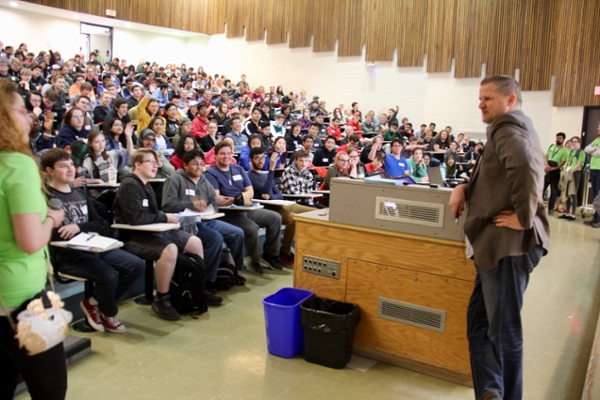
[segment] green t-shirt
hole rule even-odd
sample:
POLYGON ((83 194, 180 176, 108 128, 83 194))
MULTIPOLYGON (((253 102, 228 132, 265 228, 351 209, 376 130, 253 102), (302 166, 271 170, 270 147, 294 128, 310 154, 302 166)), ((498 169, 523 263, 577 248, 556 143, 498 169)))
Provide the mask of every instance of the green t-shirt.
POLYGON ((582 171, 585 165, 586 157, 586 153, 582 150, 584 149, 580 149, 578 157, 577 155, 577 151, 579 150, 571 150, 569 156, 567 163, 567 166, 573 168, 577 166, 578 162, 581 162, 581 165, 578 171, 582 171))
MULTIPOLYGON (((600 156, 590 156, 590 165, 589 169, 592 170, 600 170, 600 156)), ((600 137, 597 137, 590 145, 595 147, 600 148, 600 137)))
POLYGON ((567 161, 569 154, 569 149, 568 149, 564 146, 560 147, 560 148, 555 145, 555 144, 551 144, 546 153, 547 156, 549 161, 553 161, 559 164, 564 161, 567 161))
POLYGON ((45 200, 41 190, 41 182, 36 162, 31 157, 15 152, 0 151, 0 292, 7 307, 15 307, 32 297, 45 287, 47 272, 45 257, 45 247, 36 253, 29 255, 20 249, 16 241, 11 216, 14 215, 36 213, 40 214, 40 221, 45 220, 47 212, 45 200))

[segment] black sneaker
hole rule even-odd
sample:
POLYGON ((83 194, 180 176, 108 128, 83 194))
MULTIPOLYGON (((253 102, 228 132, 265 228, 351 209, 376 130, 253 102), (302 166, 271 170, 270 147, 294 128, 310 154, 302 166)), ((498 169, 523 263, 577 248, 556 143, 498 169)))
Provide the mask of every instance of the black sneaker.
POLYGON ((570 217, 566 214, 563 215, 557 218, 560 219, 569 219, 570 217))
POLYGON ((267 265, 271 270, 278 271, 282 271, 283 267, 279 261, 277 256, 274 256, 263 254, 261 258, 267 265))
POLYGON ((586 225, 589 226, 593 226, 593 225, 596 221, 592 219, 592 220, 582 222, 586 225))
POLYGON ((566 219, 569 221, 575 221, 576 219, 576 217, 571 215, 569 215, 566 219))
POLYGON ((215 283, 214 282, 206 281, 205 284, 205 291, 209 293, 209 294, 213 294, 217 293, 218 290, 215 283))
POLYGON ((157 313, 160 318, 167 320, 172 320, 172 321, 180 319, 180 315, 171 304, 169 295, 165 295, 159 298, 157 295, 152 305, 153 311, 157 313))
POLYGON ((250 267, 248 271, 258 275, 263 275, 263 270, 262 266, 258 263, 255 263, 253 262, 250 267))
POLYGON ((223 298, 210 293, 206 290, 204 293, 206 304, 209 306, 218 306, 222 304, 223 300, 223 298))

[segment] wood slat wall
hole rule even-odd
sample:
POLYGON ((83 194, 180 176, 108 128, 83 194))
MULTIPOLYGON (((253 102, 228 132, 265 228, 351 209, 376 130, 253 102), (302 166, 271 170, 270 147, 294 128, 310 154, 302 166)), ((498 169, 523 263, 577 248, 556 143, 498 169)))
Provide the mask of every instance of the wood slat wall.
POLYGON ((598 45, 597 22, 600 18, 600 1, 580 0, 279 0, 138 0, 127 1, 107 0, 22 0, 28 2, 104 17, 106 9, 114 9, 121 20, 210 34, 225 33, 228 38, 245 36, 246 40, 266 40, 267 44, 287 43, 292 48, 312 46, 314 52, 332 52, 338 42, 338 56, 361 56, 365 44, 367 61, 392 61, 396 52, 398 66, 421 66, 427 54, 426 72, 449 72, 454 58, 454 77, 459 78, 480 77, 483 63, 486 75, 501 74, 515 76, 517 68, 523 90, 549 90, 554 75, 554 106, 599 105, 600 97, 594 96, 594 86, 600 85, 600 49, 598 45))

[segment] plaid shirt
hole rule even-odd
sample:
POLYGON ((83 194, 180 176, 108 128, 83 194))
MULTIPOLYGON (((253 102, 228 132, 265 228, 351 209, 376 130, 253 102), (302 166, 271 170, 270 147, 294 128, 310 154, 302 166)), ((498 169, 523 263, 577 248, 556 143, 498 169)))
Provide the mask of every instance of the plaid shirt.
MULTIPOLYGON (((283 174, 280 185, 280 189, 283 194, 309 194, 312 192, 313 184, 313 178, 311 172, 307 169, 301 172, 298 169, 295 162, 292 162, 290 166, 286 168, 283 174)), ((311 199, 300 199, 296 201, 303 204, 312 205, 313 203, 311 199)))

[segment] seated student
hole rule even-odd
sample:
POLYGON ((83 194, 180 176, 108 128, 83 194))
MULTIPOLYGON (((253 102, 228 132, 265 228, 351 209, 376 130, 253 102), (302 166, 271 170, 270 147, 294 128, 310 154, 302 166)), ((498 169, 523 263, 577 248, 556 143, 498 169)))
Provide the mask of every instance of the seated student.
POLYGON ((314 141, 312 136, 308 135, 307 135, 302 138, 302 142, 303 148, 297 149, 296 151, 304 150, 308 152, 309 156, 309 163, 310 163, 308 168, 312 168, 314 167, 312 163, 314 158, 314 154, 312 150, 314 141))
MULTIPOLYGON (((294 160, 284 171, 279 188, 283 194, 293 194, 298 195, 307 194, 311 194, 313 189, 313 175, 308 169, 310 162, 308 153, 304 150, 299 150, 294 153, 294 160)), ((319 204, 315 204, 311 198, 306 199, 297 199, 296 203, 321 208, 319 204)))
POLYGON ((191 123, 192 123, 190 119, 186 117, 182 117, 179 121, 179 130, 177 134, 171 139, 171 141, 173 148, 176 148, 181 137, 187 134, 191 135, 190 130, 191 132, 191 123))
POLYGON ((262 145, 260 145, 266 149, 268 149, 272 148, 273 144, 273 140, 274 138, 271 134, 270 125, 268 122, 262 121, 260 122, 261 136, 260 134, 262 145))
POLYGON ((56 139, 56 146, 62 148, 76 140, 82 140, 87 138, 89 133, 84 127, 85 119, 82 110, 76 107, 73 107, 65 114, 64 123, 56 139))
POLYGON ((165 122, 162 117, 154 117, 150 122, 149 127, 154 133, 156 142, 155 146, 155 150, 157 150, 162 153, 163 150, 172 149, 172 145, 170 139, 164 133, 164 126, 165 122))
MULTIPOLYGON (((196 141, 190 134, 185 134, 180 139, 173 155, 169 161, 175 168, 175 170, 179 170, 184 167, 184 163, 183 159, 185 154, 190 151, 199 149, 196 141)), ((204 162, 204 156, 203 158, 203 164, 204 162)))
MULTIPOLYGON (((124 249, 142 258, 156 261, 155 268, 155 274, 157 293, 151 308, 162 318, 168 320, 177 320, 181 317, 171 304, 169 294, 170 283, 176 264, 178 252, 187 252, 203 257, 203 246, 199 238, 180 230, 172 230, 158 233, 140 231, 120 230, 120 239, 126 242, 124 249)), ((133 173, 124 177, 115 199, 114 206, 114 215, 117 223, 136 225, 140 225, 156 223, 178 223, 179 219, 174 215, 160 211, 154 191, 148 181, 156 176, 157 168, 159 161, 158 154, 152 149, 140 149, 132 156, 133 173)), ((214 304, 219 300, 214 298, 214 304)))
POLYGON ((336 117, 335 116, 332 120, 331 124, 327 129, 327 135, 329 136, 333 136, 336 140, 341 140, 342 138, 341 130, 339 129, 340 123, 340 119, 336 117))
MULTIPOLYGON (((86 279, 94 283, 94 292, 92 296, 81 301, 80 306, 91 326, 99 332, 126 333, 126 327, 117 319, 118 310, 117 301, 124 293, 144 272, 144 263, 140 258, 120 249, 99 253, 93 253, 71 249, 65 249, 51 246, 52 255, 60 272, 86 279)), ((48 151, 41 157, 41 166, 49 179, 49 197, 61 200, 65 215, 64 223, 58 229, 54 229, 51 241, 68 240, 81 232, 102 234, 109 225, 99 217, 90 201, 82 191, 71 189, 75 179, 75 168, 68 152, 63 149, 56 148, 48 151)))
MULTIPOLYGON (((157 152, 158 156, 158 160, 156 176, 155 178, 161 179, 165 179, 174 174, 176 169, 173 166, 165 157, 161 152, 157 152)), ((154 131, 150 128, 146 128, 141 132, 140 139, 141 147, 149 149, 155 149, 156 145, 156 136, 154 131)))
POLYGON ((346 130, 349 127, 353 129, 353 132, 362 133, 362 128, 360 120, 361 118, 361 113, 359 112, 354 112, 353 114, 353 118, 349 121, 348 122, 346 126, 346 130))
POLYGON ((238 165, 239 165, 246 171, 250 171, 251 167, 250 162, 251 155, 250 157, 251 148, 262 147, 262 135, 256 134, 252 134, 249 140, 248 146, 244 147, 240 153, 238 165))
POLYGON ((106 118, 109 113, 111 109, 112 96, 109 91, 105 91, 100 94, 100 102, 93 110, 93 119, 94 123, 102 127, 106 118))
MULTIPOLYGON (((275 183, 274 171, 277 160, 276 153, 273 153, 269 159, 271 167, 269 169, 267 175, 263 173, 266 159, 264 149, 260 148, 253 148, 251 152, 251 158, 252 168, 248 175, 253 187, 255 199, 272 200, 280 200, 284 198, 275 183)), ((281 215, 282 222, 286 227, 280 253, 278 258, 281 264, 289 268, 293 268, 294 264, 294 257, 291 251, 291 247, 295 234, 295 227, 294 214, 310 211, 314 208, 297 204, 292 204, 284 206, 265 205, 265 208, 276 212, 281 215)), ((298 161, 304 166, 303 168, 307 171, 305 166, 308 162, 308 156, 307 152, 303 150, 299 150, 295 155, 303 161, 298 161)))
POLYGON ((483 142, 478 142, 475 146, 466 153, 464 157, 464 161, 470 163, 464 168, 467 173, 470 173, 477 162, 477 161, 482 154, 484 146, 483 142))
POLYGON ((451 141, 450 135, 449 135, 448 131, 444 129, 439 132, 434 138, 432 142, 433 146, 433 151, 437 152, 441 152, 446 150, 449 149, 451 141))
POLYGON ((390 178, 397 177, 409 174, 408 164, 405 158, 401 157, 401 153, 403 146, 402 139, 396 137, 391 144, 391 153, 386 155, 384 165, 386 173, 390 178))
POLYGON ((313 148, 315 149, 323 147, 323 145, 322 141, 318 136, 319 130, 318 126, 313 124, 309 128, 307 136, 308 136, 312 137, 313 141, 313 148))
POLYGON ((333 163, 336 153, 335 148, 336 140, 334 136, 327 136, 324 142, 324 146, 316 150, 312 163, 315 167, 327 167, 333 163))
POLYGON ((242 123, 238 117, 231 117, 231 131, 225 135, 233 139, 234 145, 234 152, 240 152, 247 145, 249 140, 249 136, 244 132, 242 132, 242 123))
POLYGON ((135 151, 134 144, 134 140, 137 140, 133 134, 133 124, 130 122, 124 126, 121 120, 115 118, 106 124, 105 127, 108 128, 108 134, 105 134, 106 144, 106 149, 116 151, 126 149, 131 156, 135 151))
POLYGON ((289 153, 289 151, 295 151, 301 148, 303 148, 302 143, 302 138, 303 138, 301 130, 301 126, 300 122, 296 121, 292 121, 290 125, 290 131, 286 133, 285 137, 286 143, 286 149, 289 153))
POLYGON ((409 171, 409 175, 412 180, 416 182, 421 182, 425 183, 430 181, 427 173, 427 167, 424 160, 423 155, 423 150, 420 148, 414 148, 412 151, 412 158, 407 159, 409 171))
POLYGON ((178 107, 173 103, 169 103, 165 106, 166 118, 166 124, 165 131, 166 135, 169 139, 174 137, 178 133, 179 129, 179 116, 180 118, 178 107))
MULTIPOLYGON (((331 186, 331 179, 338 177, 349 177, 350 171, 350 160, 349 155, 345 152, 338 152, 335 157, 334 164, 330 166, 327 172, 323 182, 323 190, 330 190, 331 186)), ((327 206, 329 205, 329 196, 324 196, 322 199, 323 204, 327 206)))
POLYGON ((286 143, 284 137, 279 137, 274 140, 273 147, 269 150, 267 150, 267 156, 265 160, 265 164, 264 171, 268 171, 270 167, 270 161, 272 154, 277 153, 275 169, 284 169, 287 164, 287 158, 286 143))
POLYGON ((390 141, 390 142, 395 138, 403 138, 402 134, 398 131, 398 123, 397 121, 390 123, 390 129, 384 133, 383 140, 386 141, 390 141))
MULTIPOLYGON (((215 152, 215 147, 214 147, 204 154, 204 159, 205 163, 207 166, 211 166, 215 165, 216 161, 215 152)), ((231 146, 235 146, 232 138, 230 137, 226 137, 221 140, 223 141, 227 141, 231 146)), ((234 164, 238 165, 238 162, 235 157, 230 161, 234 164)))
POLYGON ((199 145, 203 152, 207 152, 215 146, 220 139, 217 134, 218 128, 216 122, 212 121, 208 125, 208 134, 200 139, 199 145))
POLYGON ((275 121, 270 122, 270 131, 271 135, 273 138, 284 137, 286 132, 286 130, 283 124, 286 118, 285 115, 284 115, 280 113, 275 116, 275 121))
MULTIPOLYGON (((205 165, 202 152, 196 148, 184 153, 183 160, 183 169, 179 170, 165 182, 163 190, 163 211, 174 213, 181 212, 187 209, 199 212, 204 212, 208 206, 212 206, 214 210, 218 212, 218 206, 214 189, 203 173, 205 165)), ((241 271, 245 268, 243 263, 244 251, 244 233, 242 229, 217 219, 203 221, 197 225, 198 231, 196 235, 200 238, 204 246, 205 262, 207 269, 207 285, 209 289, 214 288, 214 284, 221 257, 222 246, 224 242, 230 250, 237 269, 241 271)))
POLYGON ((361 131, 364 133, 377 133, 377 125, 372 121, 372 117, 370 114, 366 114, 364 121, 361 124, 361 131))
POLYGON ((384 178, 387 177, 383 168, 383 163, 385 159, 385 152, 381 151, 376 151, 373 161, 364 165, 365 166, 366 176, 372 176, 379 175, 384 178))
MULTIPOLYGON (((263 260, 272 270, 281 270, 282 266, 277 260, 280 249, 280 239, 281 219, 280 215, 270 210, 259 209, 248 211, 227 211, 223 220, 243 229, 245 236, 245 246, 252 260, 250 270, 262 276, 263 271, 259 261, 263 260), (258 231, 260 227, 266 228, 266 239, 264 245, 264 252, 261 258, 258 236, 258 231)), ((215 190, 218 206, 229 206, 233 204, 235 198, 245 195, 252 199, 254 193, 251 182, 242 167, 232 164, 233 154, 233 147, 228 140, 224 140, 215 145, 216 164, 206 171, 206 176, 215 190)))
POLYGON ((128 115, 127 102, 124 98, 119 98, 115 100, 113 109, 107 114, 104 120, 103 127, 103 131, 105 136, 109 136, 109 132, 112 120, 119 119, 122 123, 123 128, 124 127, 131 122, 131 117, 128 115))
POLYGON ((131 168, 128 166, 130 161, 130 154, 125 150, 107 150, 105 138, 103 133, 99 131, 91 131, 88 137, 88 145, 90 157, 85 158, 83 162, 83 167, 88 174, 87 178, 93 179, 95 183, 109 183, 111 170, 113 168, 118 172, 119 176, 124 176, 131 172, 131 168))
MULTIPOLYGON (((346 152, 348 149, 355 148, 359 151, 362 147, 362 146, 360 142, 360 137, 357 133, 353 133, 346 137, 347 144, 342 144, 342 145, 338 147, 336 151, 337 153, 342 152, 346 152)), ((346 131, 350 130, 352 129, 348 127, 347 126, 346 131)))
POLYGON ((315 120, 313 124, 311 126, 313 125, 317 127, 317 132, 316 137, 317 137, 321 140, 326 140, 324 139, 328 136, 327 129, 327 128, 324 123, 324 119, 325 115, 324 113, 319 111, 315 116, 315 120))
POLYGON ((251 114, 251 118, 246 121, 244 125, 244 132, 248 137, 254 134, 259 134, 262 132, 260 123, 263 115, 260 109, 257 107, 252 110, 251 114))

